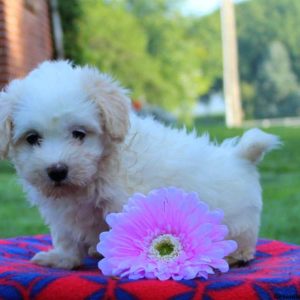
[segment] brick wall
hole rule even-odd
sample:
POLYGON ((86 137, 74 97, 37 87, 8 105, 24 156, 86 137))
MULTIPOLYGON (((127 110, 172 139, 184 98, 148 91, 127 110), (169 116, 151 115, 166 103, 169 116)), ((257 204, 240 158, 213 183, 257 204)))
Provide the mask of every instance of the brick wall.
POLYGON ((53 54, 50 17, 48 4, 48 0, 0 0, 0 88, 4 86, 8 81, 14 78, 23 76, 31 70, 38 64, 44 60, 52 58, 53 54))

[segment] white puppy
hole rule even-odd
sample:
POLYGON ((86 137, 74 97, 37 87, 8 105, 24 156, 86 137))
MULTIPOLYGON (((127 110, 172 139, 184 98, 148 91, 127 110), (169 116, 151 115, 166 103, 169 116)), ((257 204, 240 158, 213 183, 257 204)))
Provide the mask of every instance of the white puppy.
POLYGON ((47 252, 39 252, 31 260, 40 265, 70 269, 79 266, 87 253, 94 254, 100 231, 108 230, 103 217, 110 211, 120 211, 129 196, 136 192, 147 193, 154 188, 174 186, 182 188, 187 191, 196 191, 202 200, 208 203, 211 209, 220 208, 225 212, 225 221, 230 231, 228 238, 237 240, 239 249, 232 255, 232 259, 247 261, 253 258, 259 227, 262 204, 259 177, 255 166, 261 159, 265 152, 277 146, 279 142, 276 137, 255 129, 246 132, 241 139, 226 140, 221 146, 210 142, 208 136, 197 137, 194 132, 189 134, 184 130, 170 129, 149 118, 142 119, 129 113, 130 103, 126 91, 109 77, 90 67, 73 67, 69 62, 59 61, 57 62, 45 62, 23 79, 12 81, 0 95, 0 153, 2 157, 9 157, 13 162, 31 202, 38 207, 45 221, 50 227, 54 248, 47 252))

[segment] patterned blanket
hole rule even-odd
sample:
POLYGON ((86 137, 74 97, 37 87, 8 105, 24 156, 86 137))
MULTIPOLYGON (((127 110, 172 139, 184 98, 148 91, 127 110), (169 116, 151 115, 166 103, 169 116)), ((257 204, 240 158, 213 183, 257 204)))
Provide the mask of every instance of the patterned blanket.
POLYGON ((103 277, 97 267, 97 261, 87 258, 84 264, 80 269, 71 271, 47 268, 34 265, 29 260, 37 251, 50 249, 51 245, 50 237, 45 235, 29 237, 20 237, 0 240, 0 299, 40 299, 44 300, 53 299, 57 300, 62 299, 66 300, 81 299, 118 299, 127 300, 134 299, 151 300, 170 299, 174 300, 201 299, 231 299, 300 299, 300 246, 293 245, 277 241, 260 240, 257 247, 256 259, 247 265, 232 269, 226 274, 211 275, 208 280, 199 279, 178 281, 139 280, 135 281, 131 280, 103 277))

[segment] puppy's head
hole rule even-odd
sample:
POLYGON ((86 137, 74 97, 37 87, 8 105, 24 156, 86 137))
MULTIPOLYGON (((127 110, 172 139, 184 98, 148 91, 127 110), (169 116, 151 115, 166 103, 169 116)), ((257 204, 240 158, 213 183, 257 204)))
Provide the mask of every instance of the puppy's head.
POLYGON ((73 193, 78 189, 86 188, 96 177, 101 158, 106 154, 109 145, 122 142, 126 135, 129 124, 129 100, 124 89, 106 75, 100 73, 95 69, 87 67, 73 67, 70 63, 63 61, 45 62, 23 79, 12 81, 0 95, 0 154, 3 158, 8 155, 13 162, 19 175, 25 181, 36 187, 47 196, 59 197, 67 193, 73 193))

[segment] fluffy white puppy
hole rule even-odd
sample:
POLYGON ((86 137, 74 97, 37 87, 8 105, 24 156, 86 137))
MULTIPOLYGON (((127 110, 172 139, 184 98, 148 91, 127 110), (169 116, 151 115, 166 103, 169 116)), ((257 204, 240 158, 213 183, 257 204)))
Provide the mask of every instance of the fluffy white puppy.
POLYGON ((195 133, 188 133, 184 130, 171 129, 149 118, 143 119, 130 114, 130 101, 125 90, 109 77, 90 67, 74 67, 67 61, 45 62, 23 79, 12 81, 0 95, 0 153, 2 157, 9 157, 14 165, 31 202, 38 207, 45 221, 50 227, 54 248, 47 252, 39 252, 31 260, 40 265, 70 269, 79 266, 87 253, 94 254, 100 231, 107 230, 104 218, 108 212, 120 210, 130 195, 136 192, 147 193, 154 188, 173 186, 182 188, 187 191, 196 191, 202 200, 208 203, 211 209, 220 208, 225 212, 225 221, 230 231, 228 238, 238 241, 238 250, 232 255, 232 259, 247 261, 253 258, 258 234, 262 204, 259 176, 255 166, 266 152, 278 145, 278 139, 274 136, 255 129, 246 132, 241 139, 227 140, 220 145, 210 142, 208 136, 197 137, 195 133))

